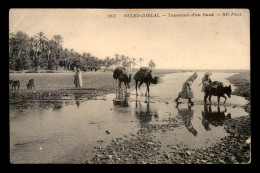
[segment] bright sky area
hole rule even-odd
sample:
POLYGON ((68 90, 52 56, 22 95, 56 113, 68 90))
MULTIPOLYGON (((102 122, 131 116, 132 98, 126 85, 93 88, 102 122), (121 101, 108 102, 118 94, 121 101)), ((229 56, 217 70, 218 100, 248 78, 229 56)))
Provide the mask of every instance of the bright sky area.
POLYGON ((241 69, 250 70, 250 30, 249 11, 245 9, 227 9, 223 10, 211 9, 202 9, 198 10, 194 9, 122 9, 11 9, 9 17, 9 28, 11 32, 22 31, 26 33, 30 36, 33 36, 40 32, 44 32, 46 36, 50 39, 55 35, 60 35, 64 38, 62 44, 64 48, 73 49, 79 53, 88 52, 97 57, 103 59, 107 57, 114 58, 116 53, 120 55, 124 55, 135 59, 143 58, 142 66, 148 66, 148 61, 152 59, 156 64, 156 68, 161 69, 241 69), (130 18, 124 17, 124 14, 156 14, 167 16, 155 18, 130 18), (195 13, 206 14, 214 13, 213 17, 206 16, 196 17, 168 17, 168 13, 175 14, 191 14, 195 13), (233 13, 234 11, 241 14, 241 16, 222 16, 223 12, 233 13), (116 14, 116 18, 107 18, 108 14, 116 14), (218 17, 216 14, 222 14, 218 17))

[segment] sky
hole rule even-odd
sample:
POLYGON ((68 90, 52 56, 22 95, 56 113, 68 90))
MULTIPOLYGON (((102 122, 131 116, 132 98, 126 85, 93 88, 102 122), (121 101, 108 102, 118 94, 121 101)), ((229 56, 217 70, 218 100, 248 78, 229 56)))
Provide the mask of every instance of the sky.
POLYGON ((136 59, 143 58, 142 66, 148 66, 149 60, 154 60, 157 69, 239 69, 250 70, 250 30, 249 11, 245 9, 144 9, 11 9, 9 12, 9 28, 11 32, 23 31, 31 37, 42 31, 50 39, 55 35, 61 35, 63 39, 62 47, 72 49, 80 53, 90 53, 98 58, 103 59, 107 57, 114 58, 116 54, 123 55, 136 59), (124 17, 128 14, 157 14, 162 17, 124 17), (169 14, 173 15, 182 14, 187 14, 187 17, 169 17, 169 14), (109 18, 108 14, 116 14, 115 18, 109 18), (198 17, 191 16, 193 13, 202 15, 198 17), (229 13, 229 16, 223 16, 223 13, 229 13), (213 16, 205 16, 214 13, 213 16))

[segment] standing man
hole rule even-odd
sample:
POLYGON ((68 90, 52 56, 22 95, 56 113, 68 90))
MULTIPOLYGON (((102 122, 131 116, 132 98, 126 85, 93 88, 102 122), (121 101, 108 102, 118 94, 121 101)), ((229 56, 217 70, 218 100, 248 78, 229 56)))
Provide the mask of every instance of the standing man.
POLYGON ((206 96, 206 90, 205 92, 206 87, 207 87, 211 86, 212 82, 210 78, 210 75, 213 73, 208 72, 207 71, 202 79, 202 85, 203 83, 201 92, 204 92, 204 102, 206 103, 207 102, 206 99, 207 99, 206 96))
POLYGON ((178 102, 179 98, 188 99, 188 103, 192 105, 195 103, 190 100, 193 98, 194 98, 194 96, 193 92, 191 88, 191 85, 193 82, 197 77, 197 73, 196 72, 188 78, 183 84, 182 90, 178 95, 178 97, 174 100, 178 103, 176 104, 180 103, 178 102))
POLYGON ((76 70, 76 72, 74 76, 75 77, 74 80, 75 86, 81 88, 82 86, 82 75, 81 71, 79 67, 77 67, 76 70))

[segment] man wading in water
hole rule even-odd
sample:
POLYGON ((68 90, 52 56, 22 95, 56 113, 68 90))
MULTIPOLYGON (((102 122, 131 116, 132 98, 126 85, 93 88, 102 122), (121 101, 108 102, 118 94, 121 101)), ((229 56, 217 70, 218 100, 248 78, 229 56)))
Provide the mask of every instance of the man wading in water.
POLYGON ((179 98, 188 99, 188 103, 192 105, 194 105, 194 102, 191 101, 192 98, 194 98, 194 96, 193 92, 191 88, 191 85, 193 82, 197 77, 197 73, 196 72, 188 78, 184 83, 182 89, 182 90, 178 95, 178 97, 174 100, 178 103, 176 104, 180 103, 178 102, 179 98))
POLYGON ((201 93, 202 92, 204 92, 204 102, 206 103, 207 102, 206 99, 206 95, 205 88, 209 86, 211 86, 212 82, 209 76, 213 73, 206 72, 203 78, 202 79, 202 83, 199 85, 203 84, 202 87, 201 93))

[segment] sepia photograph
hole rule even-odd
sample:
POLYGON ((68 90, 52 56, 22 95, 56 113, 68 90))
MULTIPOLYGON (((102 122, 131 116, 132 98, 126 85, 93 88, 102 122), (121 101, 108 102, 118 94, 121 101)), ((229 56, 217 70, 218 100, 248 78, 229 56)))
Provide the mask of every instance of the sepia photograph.
POLYGON ((245 8, 198 8, 191 9, 179 8, 142 8, 110 9, 94 8, 11 8, 9 12, 9 155, 11 164, 198 164, 251 164, 251 134, 250 25, 250 10, 245 8))

